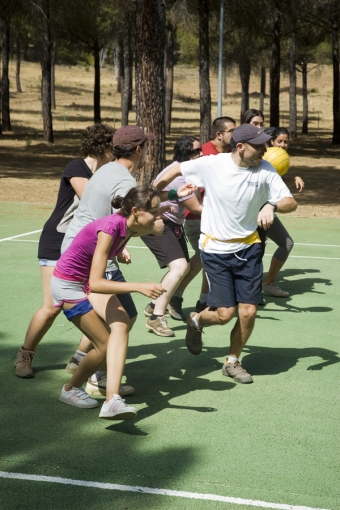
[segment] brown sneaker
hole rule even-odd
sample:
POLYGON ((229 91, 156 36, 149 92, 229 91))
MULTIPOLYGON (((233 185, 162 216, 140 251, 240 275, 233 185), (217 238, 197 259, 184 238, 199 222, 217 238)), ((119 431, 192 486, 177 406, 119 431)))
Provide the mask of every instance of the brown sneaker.
POLYGON ((239 361, 238 360, 235 364, 231 363, 224 363, 223 367, 222 368, 222 374, 225 376, 231 377, 236 382, 242 383, 244 384, 248 384, 253 382, 253 380, 250 374, 244 369, 239 361))
POLYGON ((167 322, 166 318, 167 317, 164 316, 160 317, 155 318, 157 319, 152 320, 149 318, 147 322, 146 327, 149 331, 153 331, 156 335, 164 337, 170 337, 175 336, 175 335, 174 331, 169 328, 167 322))
POLYGON ((196 312, 191 312, 188 319, 187 324, 187 331, 185 340, 187 348, 191 354, 195 355, 199 355, 202 350, 202 328, 197 328, 192 322, 192 317, 196 315, 196 312))
POLYGON ((35 352, 26 350, 20 348, 17 354, 14 364, 15 369, 15 373, 18 377, 25 378, 34 378, 35 375, 31 367, 33 359, 35 355, 35 352))

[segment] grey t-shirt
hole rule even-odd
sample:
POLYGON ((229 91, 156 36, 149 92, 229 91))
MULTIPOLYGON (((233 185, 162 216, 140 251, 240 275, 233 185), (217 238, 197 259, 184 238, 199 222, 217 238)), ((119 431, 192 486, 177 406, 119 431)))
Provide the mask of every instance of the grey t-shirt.
MULTIPOLYGON (((75 213, 73 218, 68 227, 61 248, 61 254, 65 251, 82 228, 91 222, 115 212, 111 204, 113 198, 118 196, 125 197, 129 190, 137 185, 136 181, 132 176, 126 167, 116 162, 112 162, 102 166, 98 171, 96 171, 85 188, 80 201, 79 206, 75 213)), ((112 271, 118 268, 115 259, 108 261, 107 267, 107 271, 112 271)))

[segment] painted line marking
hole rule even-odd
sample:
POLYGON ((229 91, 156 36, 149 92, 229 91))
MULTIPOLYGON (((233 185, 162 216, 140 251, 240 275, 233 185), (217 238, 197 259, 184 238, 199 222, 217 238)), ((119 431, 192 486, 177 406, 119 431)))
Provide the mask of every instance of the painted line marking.
POLYGON ((315 508, 311 507, 282 504, 270 503, 262 501, 222 496, 211 494, 204 494, 200 493, 179 491, 163 489, 156 489, 147 487, 123 485, 85 481, 65 478, 36 475, 29 475, 21 473, 0 472, 0 477, 8 479, 26 480, 30 481, 54 483, 103 489, 106 490, 114 490, 128 492, 133 492, 185 498, 191 499, 217 501, 227 503, 252 506, 266 508, 281 510, 329 510, 327 509, 315 508))
MULTIPOLYGON (((308 246, 325 247, 329 247, 340 248, 340 245, 336 245, 320 244, 314 244, 300 243, 294 242, 294 245, 304 246, 308 246)), ((269 243, 275 244, 272 240, 268 240, 269 243)))
MULTIPOLYGON (((40 241, 36 240, 31 240, 13 239, 16 237, 27 235, 38 232, 42 232, 40 230, 39 231, 31 232, 26 234, 22 234, 18 236, 14 236, 11 238, 4 239, 0 239, 0 242, 4 241, 23 242, 28 242, 37 243, 40 241)), ((327 260, 340 260, 340 258, 323 257, 311 256, 300 256, 290 255, 289 259, 290 258, 314 259, 327 260)), ((135 246, 127 245, 128 250, 129 249, 143 249, 148 250, 148 248, 147 247, 139 246, 135 246)), ((272 254, 265 254, 265 257, 271 257, 274 255, 272 254)), ((194 250, 190 249, 188 249, 188 251, 194 253, 194 250)))
POLYGON ((42 231, 42 229, 38 230, 37 230, 25 233, 10 237, 6 238, 0 239, 0 242, 7 241, 21 237, 33 234, 38 233, 42 231))

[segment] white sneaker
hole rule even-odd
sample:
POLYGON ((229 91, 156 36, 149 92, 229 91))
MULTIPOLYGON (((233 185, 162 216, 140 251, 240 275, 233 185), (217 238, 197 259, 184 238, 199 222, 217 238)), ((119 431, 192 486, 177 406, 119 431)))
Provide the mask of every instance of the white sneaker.
POLYGON ((80 408, 94 408, 100 406, 97 400, 93 399, 86 393, 82 387, 78 388, 74 387, 69 391, 65 391, 65 386, 63 386, 59 399, 62 402, 66 404, 80 408))
MULTIPOLYGON (((106 396, 106 387, 107 379, 106 375, 101 377, 99 381, 93 381, 89 378, 86 385, 86 393, 93 396, 106 396)), ((122 397, 132 394, 136 391, 132 386, 120 384, 119 395, 122 397)))
POLYGON ((265 292, 276 297, 287 297, 289 296, 289 292, 285 291, 278 286, 275 282, 272 283, 268 285, 263 285, 262 287, 265 292))
POLYGON ((114 420, 128 420, 136 418, 137 411, 134 407, 128 406, 122 398, 118 395, 114 395, 109 401, 104 403, 99 414, 99 418, 114 420))

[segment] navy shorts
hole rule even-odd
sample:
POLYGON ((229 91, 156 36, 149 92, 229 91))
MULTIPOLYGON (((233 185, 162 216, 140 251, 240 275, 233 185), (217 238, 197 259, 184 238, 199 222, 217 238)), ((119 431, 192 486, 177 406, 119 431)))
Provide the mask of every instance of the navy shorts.
POLYGON ((228 307, 232 307, 239 303, 252 304, 257 304, 262 301, 262 279, 263 275, 262 252, 261 246, 258 242, 243 250, 230 254, 224 254, 208 253, 201 250, 201 256, 202 264, 207 276, 209 284, 209 291, 207 305, 215 308, 228 307))
MULTIPOLYGON (((127 313, 130 319, 131 319, 137 316, 137 310, 133 301, 132 297, 130 293, 124 294, 117 294, 116 296, 127 313)), ((107 280, 111 280, 120 282, 124 282, 126 281, 123 275, 119 269, 108 272, 104 275, 107 280)))

